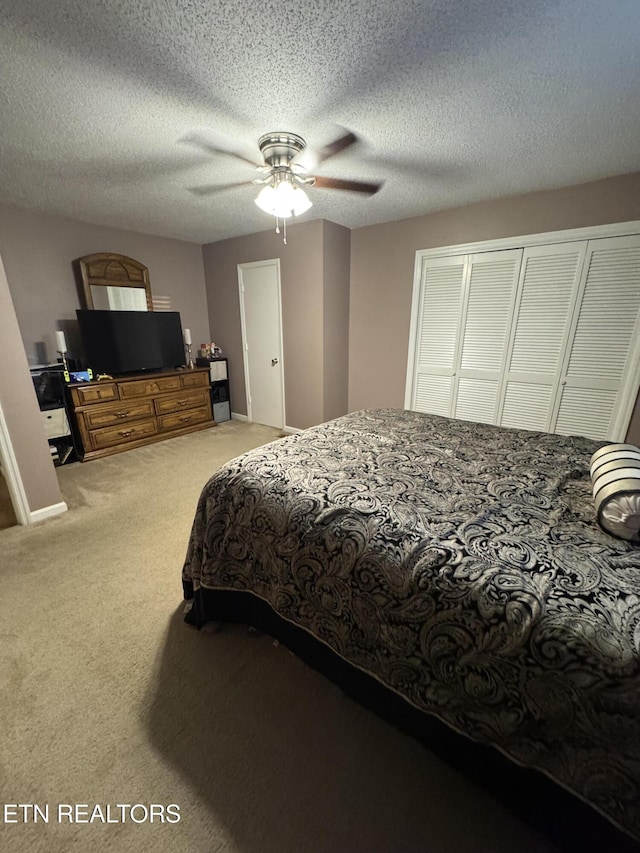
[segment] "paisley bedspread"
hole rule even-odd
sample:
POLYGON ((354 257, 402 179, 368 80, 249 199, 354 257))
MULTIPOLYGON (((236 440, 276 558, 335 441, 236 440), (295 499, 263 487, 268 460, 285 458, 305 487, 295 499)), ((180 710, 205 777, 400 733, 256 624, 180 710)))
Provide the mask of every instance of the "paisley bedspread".
POLYGON ((636 837, 640 837, 640 548, 607 535, 597 524, 590 490, 589 457, 602 444, 579 438, 495 427, 399 410, 381 409, 357 412, 266 445, 226 464, 202 489, 182 577, 194 589, 248 591, 269 603, 277 615, 303 628, 351 664, 367 672, 409 702, 471 738, 493 745, 519 763, 542 770, 636 837))

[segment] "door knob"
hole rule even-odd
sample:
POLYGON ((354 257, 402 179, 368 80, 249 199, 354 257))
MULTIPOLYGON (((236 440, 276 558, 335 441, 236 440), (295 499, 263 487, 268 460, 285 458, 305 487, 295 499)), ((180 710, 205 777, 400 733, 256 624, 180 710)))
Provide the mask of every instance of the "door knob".
POLYGON ((272 366, 274 366, 278 364, 278 358, 272 358, 271 362, 272 366))

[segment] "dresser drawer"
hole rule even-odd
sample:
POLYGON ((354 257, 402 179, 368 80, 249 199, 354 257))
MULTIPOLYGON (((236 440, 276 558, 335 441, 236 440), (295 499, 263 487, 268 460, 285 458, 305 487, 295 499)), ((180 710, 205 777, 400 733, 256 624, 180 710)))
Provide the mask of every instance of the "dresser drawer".
POLYGON ((208 406, 201 406, 201 407, 171 414, 163 415, 158 418, 158 421, 161 431, 168 431, 209 421, 211 421, 211 415, 208 406))
POLYGON ((181 390, 180 375, 153 378, 151 377, 143 379, 120 383, 120 399, 129 399, 138 397, 151 396, 160 393, 181 390))
POLYGON ((160 415, 202 406, 208 404, 209 391, 207 387, 206 389, 185 392, 181 394, 158 398, 155 401, 155 411, 160 415))
POLYGON ((100 403, 118 399, 117 387, 115 383, 95 383, 83 387, 81 386, 72 388, 72 394, 78 406, 100 403))
POLYGON ((88 383, 75 383, 69 387, 70 397, 70 410, 74 421, 73 432, 77 440, 79 457, 82 461, 108 456, 119 451, 147 445, 173 436, 214 426, 211 410, 211 395, 208 369, 192 369, 143 373, 88 383))
POLYGON ((203 371, 193 373, 191 372, 182 374, 180 378, 183 388, 191 388, 196 387, 200 388, 209 386, 209 376, 207 372, 203 371))
POLYGON ((86 410, 83 415, 86 427, 90 430, 126 422, 137 419, 153 417, 154 413, 153 400, 143 400, 127 403, 122 403, 111 406, 107 405, 86 410))
POLYGON ((154 419, 133 422, 116 427, 98 429, 91 432, 90 436, 93 449, 97 450, 108 447, 121 444, 154 435, 157 431, 156 423, 154 419))

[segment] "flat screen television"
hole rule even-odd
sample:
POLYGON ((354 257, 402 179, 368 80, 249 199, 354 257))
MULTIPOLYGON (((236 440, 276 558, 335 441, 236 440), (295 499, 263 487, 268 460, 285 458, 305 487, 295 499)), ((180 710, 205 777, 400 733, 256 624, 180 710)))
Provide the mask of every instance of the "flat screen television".
POLYGON ((100 373, 114 375, 174 368, 186 364, 180 313, 174 312, 88 310, 76 310, 87 366, 93 370, 94 376, 100 373))

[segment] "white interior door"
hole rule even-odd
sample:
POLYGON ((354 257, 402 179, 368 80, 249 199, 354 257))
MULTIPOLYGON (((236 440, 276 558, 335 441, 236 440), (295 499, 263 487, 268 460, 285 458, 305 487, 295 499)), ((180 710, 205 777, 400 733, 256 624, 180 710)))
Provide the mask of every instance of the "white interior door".
POLYGON ((248 420, 282 429, 285 425, 284 382, 282 351, 282 330, 279 259, 275 259, 238 265, 238 275, 248 420))

